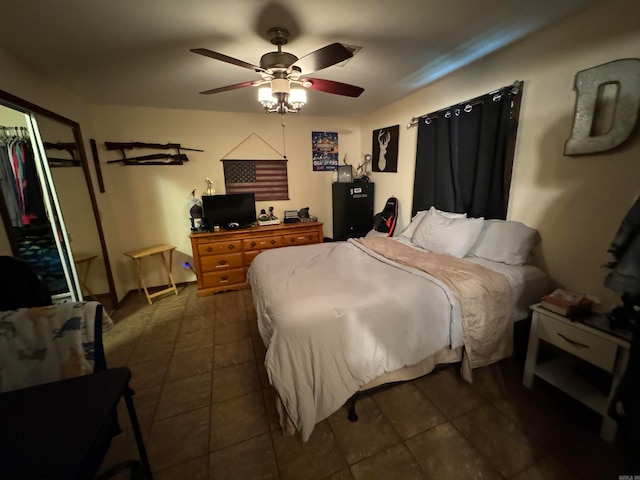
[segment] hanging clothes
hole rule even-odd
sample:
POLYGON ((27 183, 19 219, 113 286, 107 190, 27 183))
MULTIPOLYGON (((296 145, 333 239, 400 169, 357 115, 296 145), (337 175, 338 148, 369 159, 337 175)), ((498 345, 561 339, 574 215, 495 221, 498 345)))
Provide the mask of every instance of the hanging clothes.
POLYGON ((34 154, 30 140, 24 127, 1 127, 0 142, 0 182, 13 227, 21 227, 35 223, 40 224, 47 223, 47 219, 43 196, 39 183, 34 154))
POLYGON ((52 295, 62 294, 69 291, 55 234, 59 236, 59 232, 54 232, 47 216, 42 189, 41 189, 35 155, 26 127, 0 127, 0 185, 13 229, 12 234, 18 249, 14 254, 28 263, 47 286, 52 295))
POLYGON ((0 187, 3 193, 12 226, 17 227, 23 227, 22 216, 18 198, 18 192, 12 165, 9 147, 4 143, 0 145, 0 187))

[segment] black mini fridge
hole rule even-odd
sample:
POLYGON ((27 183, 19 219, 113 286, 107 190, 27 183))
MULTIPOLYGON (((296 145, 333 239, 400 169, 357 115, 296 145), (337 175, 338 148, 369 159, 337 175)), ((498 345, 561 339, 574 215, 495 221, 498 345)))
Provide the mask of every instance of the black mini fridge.
POLYGON ((333 236, 334 240, 345 240, 349 238, 358 238, 364 236, 373 228, 374 206, 374 184, 370 182, 361 182, 357 183, 332 183, 332 190, 333 214, 333 236))

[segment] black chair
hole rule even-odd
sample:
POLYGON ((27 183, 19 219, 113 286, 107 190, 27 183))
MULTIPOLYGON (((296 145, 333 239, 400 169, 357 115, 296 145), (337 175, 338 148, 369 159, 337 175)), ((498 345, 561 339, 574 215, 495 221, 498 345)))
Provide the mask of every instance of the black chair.
POLYGON ((398 212, 398 200, 394 197, 390 197, 387 201, 383 210, 374 216, 374 224, 373 229, 378 232, 386 233, 388 237, 392 237, 395 229, 398 212))
MULTIPOLYGON (((0 256, 0 312, 28 308, 42 307, 52 305, 52 297, 50 291, 31 266, 24 260, 9 256, 0 256)), ((95 454, 87 460, 83 468, 83 479, 86 472, 91 472, 90 476, 98 480, 105 480, 127 470, 130 474, 130 479, 151 479, 146 452, 142 454, 147 468, 144 468, 140 461, 132 460, 121 462, 111 467, 97 476, 98 471, 109 449, 113 437, 121 433, 115 409, 111 419, 107 420, 106 434, 96 440, 95 454), (146 476, 145 469, 149 472, 146 476)), ((106 360, 102 343, 102 306, 98 305, 96 313, 94 373, 107 370, 106 360)), ((127 385, 126 397, 132 422, 136 424, 135 429, 137 434, 139 430, 131 398, 134 393, 127 385)), ((5 395, 11 395, 11 391, 5 395)))
POLYGON ((51 294, 47 286, 38 276, 34 269, 24 260, 15 257, 7 256, 0 256, 0 271, 2 274, 0 277, 0 311, 14 310, 20 308, 29 308, 45 306, 52 304, 51 294))

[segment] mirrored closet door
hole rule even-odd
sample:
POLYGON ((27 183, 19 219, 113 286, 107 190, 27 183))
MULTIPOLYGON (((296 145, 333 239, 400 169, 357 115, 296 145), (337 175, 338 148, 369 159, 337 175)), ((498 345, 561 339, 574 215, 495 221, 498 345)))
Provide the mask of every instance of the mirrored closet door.
POLYGON ((71 121, 0 91, 0 159, 3 163, 1 182, 0 209, 13 254, 29 262, 49 287, 55 301, 99 300, 111 311, 116 305, 115 289, 86 158, 78 125, 71 121))

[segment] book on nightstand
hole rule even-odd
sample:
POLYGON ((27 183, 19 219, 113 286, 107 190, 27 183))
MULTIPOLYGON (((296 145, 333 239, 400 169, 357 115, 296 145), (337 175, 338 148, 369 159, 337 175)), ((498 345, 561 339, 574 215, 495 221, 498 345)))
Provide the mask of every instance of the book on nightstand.
POLYGON ((541 299, 540 306, 550 311, 566 317, 571 317, 590 313, 593 302, 594 301, 584 294, 561 289, 557 289, 550 294, 546 295, 541 299))

